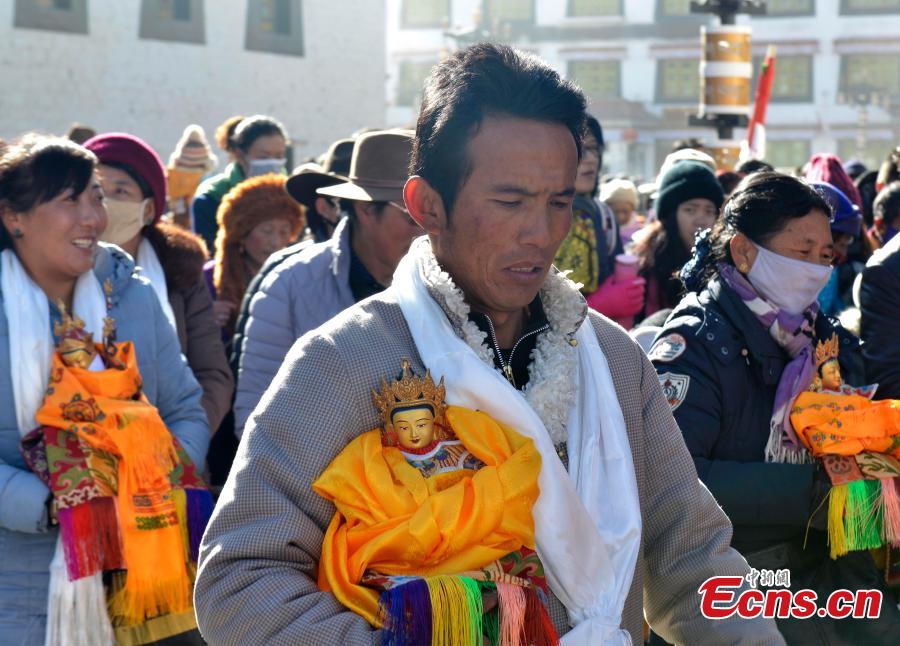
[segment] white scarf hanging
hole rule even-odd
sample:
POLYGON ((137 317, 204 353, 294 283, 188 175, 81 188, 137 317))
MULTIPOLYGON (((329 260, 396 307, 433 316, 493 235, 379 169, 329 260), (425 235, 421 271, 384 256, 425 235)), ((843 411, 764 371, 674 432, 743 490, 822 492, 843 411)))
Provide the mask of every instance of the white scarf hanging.
MULTIPOLYGON (((42 404, 50 373, 50 368, 55 347, 51 329, 48 297, 28 275, 15 253, 7 248, 0 255, 0 286, 9 334, 10 371, 19 433, 22 438, 38 426, 34 417, 42 404)), ((74 581, 69 581, 64 560, 62 541, 58 539, 54 556, 50 566, 50 584, 48 594, 47 627, 45 641, 46 646, 101 646, 114 643, 112 628, 109 621, 101 573, 74 581)), ((86 328, 98 341, 102 338, 103 320, 106 315, 106 300, 101 286, 91 270, 77 278, 72 309, 84 322, 86 328)))
POLYGON ((161 305, 166 318, 177 334, 177 328, 175 316, 168 298, 168 290, 164 270, 152 245, 146 238, 142 236, 137 253, 136 263, 139 267, 141 274, 148 279, 161 305))
MULTIPOLYGON (((626 427, 607 362, 589 321, 584 320, 576 334, 577 348, 561 342, 552 351, 577 353, 576 396, 567 416, 569 472, 562 466, 545 422, 532 405, 497 372, 484 352, 478 352, 457 336, 444 311, 429 293, 422 275, 424 264, 435 262, 428 239, 419 238, 399 265, 391 284, 423 363, 436 378, 445 377, 448 403, 485 412, 533 440, 543 459, 539 479, 540 495, 533 508, 537 548, 551 589, 567 609, 572 630, 562 638, 563 645, 632 644, 630 635, 620 627, 622 611, 634 576, 641 535, 641 519, 637 486, 626 427)), ((551 290, 574 289, 563 277, 550 275, 544 289, 545 307, 555 300, 551 290)), ((548 353, 539 340, 535 356, 548 353)))

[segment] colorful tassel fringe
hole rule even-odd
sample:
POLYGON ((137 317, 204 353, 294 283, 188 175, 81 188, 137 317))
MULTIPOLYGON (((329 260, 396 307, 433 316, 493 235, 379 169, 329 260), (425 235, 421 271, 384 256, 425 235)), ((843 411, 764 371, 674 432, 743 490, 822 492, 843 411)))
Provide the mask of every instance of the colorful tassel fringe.
POLYGON ((467 577, 455 576, 436 576, 415 579, 382 592, 379 605, 383 628, 382 643, 386 646, 410 646, 424 644, 435 646, 482 646, 485 636, 493 646, 551 646, 559 643, 559 638, 536 589, 512 584, 477 581, 467 577), (497 607, 484 614, 483 593, 497 593, 497 607))
POLYGON ((94 574, 101 571, 125 568, 115 501, 112 497, 99 497, 81 504, 59 510, 59 521, 63 543, 65 559, 69 580, 74 581, 94 574))
POLYGON ((859 480, 832 487, 829 498, 828 521, 828 532, 831 558, 835 559, 849 552, 877 548, 885 544, 900 544, 900 493, 897 488, 897 478, 875 480, 859 480))

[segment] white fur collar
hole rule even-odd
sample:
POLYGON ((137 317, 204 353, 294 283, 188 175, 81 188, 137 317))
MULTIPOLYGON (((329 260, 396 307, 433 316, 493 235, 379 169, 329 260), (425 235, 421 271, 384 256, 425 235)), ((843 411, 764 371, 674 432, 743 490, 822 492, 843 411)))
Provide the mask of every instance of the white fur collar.
MULTIPOLYGON (((551 270, 540 293, 542 304, 551 328, 538 336, 529 371, 529 381, 523 392, 524 397, 541 419, 555 446, 567 440, 566 419, 577 394, 577 356, 573 337, 587 315, 587 305, 575 284, 558 271, 551 270)), ((441 306, 456 331, 482 361, 493 368, 493 350, 489 347, 487 336, 468 318, 470 310, 462 292, 455 284, 450 275, 441 268, 426 237, 415 242, 410 252, 416 254, 425 284, 435 301, 441 306)))

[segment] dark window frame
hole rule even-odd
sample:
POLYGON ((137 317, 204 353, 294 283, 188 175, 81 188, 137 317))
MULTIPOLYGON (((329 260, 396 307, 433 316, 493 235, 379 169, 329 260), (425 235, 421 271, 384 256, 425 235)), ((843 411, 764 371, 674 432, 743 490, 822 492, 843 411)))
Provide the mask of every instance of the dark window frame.
POLYGON ((616 91, 614 96, 606 97, 595 96, 585 91, 585 93, 589 98, 598 99, 619 99, 623 98, 622 85, 622 60, 615 58, 592 59, 590 58, 582 58, 578 59, 570 59, 566 61, 566 78, 567 78, 578 84, 578 80, 572 73, 572 67, 573 63, 586 62, 610 62, 615 63, 617 72, 616 85, 616 91))
POLYGON ((31 29, 84 35, 89 34, 88 0, 70 0, 70 5, 68 9, 53 6, 41 7, 32 0, 15 0, 13 24, 14 28, 31 29))
POLYGON ((259 29, 259 24, 262 18, 262 0, 248 0, 247 4, 245 38, 245 50, 255 52, 278 55, 300 57, 305 57, 305 36, 304 31, 305 21, 303 17, 303 0, 280 0, 288 3, 290 10, 290 33, 286 34, 275 31, 267 33, 259 29))
MULTIPOLYGON (((434 29, 443 28, 444 25, 442 20, 426 23, 413 23, 408 21, 407 16, 406 9, 409 4, 418 0, 402 0, 401 8, 400 25, 403 30, 430 29, 434 29)), ((452 12, 453 4, 452 0, 440 0, 446 5, 446 18, 452 22, 452 12)))
MULTIPOLYGON (((815 56, 811 54, 795 54, 776 57, 775 62, 775 78, 778 79, 779 63, 786 58, 806 58, 809 62, 808 76, 809 84, 809 92, 802 97, 798 96, 786 97, 779 97, 773 92, 770 98, 770 102, 784 104, 794 104, 813 103, 815 94, 815 56)), ((755 96, 760 68, 765 55, 752 56, 753 75, 751 79, 751 97, 755 96)))
MULTIPOLYGON (((158 19, 157 13, 161 0, 142 0, 140 14, 139 39, 202 45, 206 43, 205 32, 205 21, 204 0, 187 0, 190 11, 190 19, 186 21, 175 18, 173 5, 173 18, 165 21, 158 19)), ((174 4, 178 0, 171 0, 174 4)))
MULTIPOLYGON (((853 86, 847 86, 848 74, 847 65, 849 56, 892 56, 900 59, 900 52, 854 52, 852 53, 841 53, 839 65, 838 88, 838 93, 848 94, 857 93, 866 88, 857 86, 857 89, 849 89, 853 86)), ((900 76, 898 76, 897 87, 897 91, 893 93, 884 92, 889 96, 893 97, 900 94, 900 76)))
POLYGON ((673 106, 698 104, 700 100, 700 95, 701 85, 699 75, 700 58, 686 57, 667 58, 659 57, 656 60, 655 70, 656 78, 654 100, 654 104, 669 105, 673 106), (672 60, 691 60, 697 65, 698 73, 698 85, 693 99, 668 98, 663 96, 662 92, 663 86, 663 76, 661 73, 661 68, 664 63, 672 60))
MULTIPOLYGON (((528 0, 531 6, 530 19, 526 20, 504 20, 499 24, 504 24, 508 23, 514 28, 519 27, 534 26, 536 23, 537 0, 528 0)), ((485 10, 484 18, 486 24, 490 25, 494 22, 494 18, 491 14, 490 9, 491 0, 485 0, 483 5, 485 10)))
POLYGON ((572 10, 572 6, 575 0, 567 0, 566 13, 566 18, 579 19, 610 18, 624 17, 624 0, 617 0, 618 9, 616 13, 610 14, 573 15, 572 10))
POLYGON ((767 9, 767 13, 753 16, 754 19, 767 19, 765 18, 775 19, 795 17, 808 17, 816 15, 816 0, 808 0, 810 4, 809 10, 793 10, 788 12, 778 13, 768 13, 768 6, 767 9))
POLYGON ((900 3, 898 3, 898 7, 893 9, 854 9, 850 7, 851 0, 841 0, 839 8, 839 15, 854 16, 881 15, 900 15, 900 3))

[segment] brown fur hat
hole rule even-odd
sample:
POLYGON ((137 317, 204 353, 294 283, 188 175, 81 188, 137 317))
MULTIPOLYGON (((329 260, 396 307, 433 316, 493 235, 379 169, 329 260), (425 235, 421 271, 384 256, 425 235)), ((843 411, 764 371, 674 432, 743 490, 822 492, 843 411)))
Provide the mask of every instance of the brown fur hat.
POLYGON ((269 174, 249 179, 239 184, 226 194, 217 210, 218 231, 216 241, 216 263, 214 273, 214 283, 219 300, 227 300, 239 305, 248 284, 252 277, 247 270, 242 254, 243 241, 258 224, 273 219, 285 219, 292 224, 292 239, 296 239, 305 224, 303 207, 288 194, 285 188, 286 176, 269 174))

